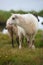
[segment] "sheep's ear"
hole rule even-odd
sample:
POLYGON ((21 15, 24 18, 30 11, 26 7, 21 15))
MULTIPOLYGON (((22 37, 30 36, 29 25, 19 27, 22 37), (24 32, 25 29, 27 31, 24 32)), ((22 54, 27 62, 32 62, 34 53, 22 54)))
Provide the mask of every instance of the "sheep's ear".
POLYGON ((16 16, 15 14, 15 18, 18 18, 17 14, 16 16))

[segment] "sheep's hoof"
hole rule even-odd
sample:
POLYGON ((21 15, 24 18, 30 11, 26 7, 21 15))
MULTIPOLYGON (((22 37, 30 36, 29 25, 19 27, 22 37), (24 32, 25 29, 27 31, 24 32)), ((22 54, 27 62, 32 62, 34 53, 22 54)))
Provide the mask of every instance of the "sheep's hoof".
POLYGON ((36 46, 32 45, 32 49, 35 49, 35 47, 36 46))
POLYGON ((21 45, 20 44, 19 49, 21 49, 21 45))
POLYGON ((33 45, 29 45, 29 48, 35 50, 35 46, 33 45))

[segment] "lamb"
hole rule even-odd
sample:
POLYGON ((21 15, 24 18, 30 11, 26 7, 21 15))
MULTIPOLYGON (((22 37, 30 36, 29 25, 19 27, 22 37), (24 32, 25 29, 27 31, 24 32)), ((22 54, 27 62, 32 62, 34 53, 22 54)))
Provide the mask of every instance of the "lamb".
MULTIPOLYGON (((22 27, 14 25, 7 24, 8 22, 7 20, 6 27, 8 30, 10 37, 13 38, 12 36, 12 32, 13 30, 13 34, 17 35, 16 36, 17 43, 18 43, 19 48, 20 50, 22 46, 21 45, 23 36, 27 35, 26 34, 25 31, 22 27), (12 30, 11 30, 11 29, 12 29, 12 30)), ((13 41, 12 43, 13 48, 14 46, 13 41)), ((13 40, 13 39, 12 38, 12 40, 13 40)))
POLYGON ((21 26, 25 31, 28 44, 29 48, 33 48, 33 43, 32 42, 38 30, 38 21, 36 17, 34 15, 30 14, 13 14, 8 20, 10 24, 21 26))

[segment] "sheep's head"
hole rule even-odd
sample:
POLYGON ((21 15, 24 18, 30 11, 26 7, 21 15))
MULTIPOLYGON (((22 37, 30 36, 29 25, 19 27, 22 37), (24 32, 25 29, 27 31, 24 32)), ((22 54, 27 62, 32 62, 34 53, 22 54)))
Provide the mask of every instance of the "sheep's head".
POLYGON ((18 15, 13 14, 11 17, 12 19, 12 23, 16 25, 19 23, 18 15))
POLYGON ((12 14, 12 16, 7 20, 6 25, 6 26, 11 25, 17 25, 19 23, 18 14, 12 14))

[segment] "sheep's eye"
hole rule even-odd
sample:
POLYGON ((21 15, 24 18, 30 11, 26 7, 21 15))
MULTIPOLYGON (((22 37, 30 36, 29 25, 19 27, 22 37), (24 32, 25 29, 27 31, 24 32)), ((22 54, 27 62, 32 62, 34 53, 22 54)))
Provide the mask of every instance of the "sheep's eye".
POLYGON ((13 20, 15 20, 14 16, 12 19, 13 20))

